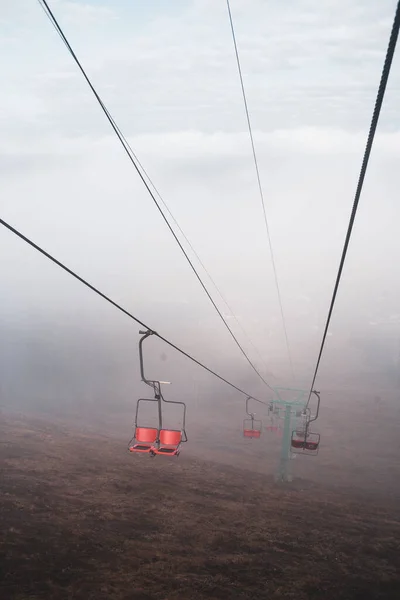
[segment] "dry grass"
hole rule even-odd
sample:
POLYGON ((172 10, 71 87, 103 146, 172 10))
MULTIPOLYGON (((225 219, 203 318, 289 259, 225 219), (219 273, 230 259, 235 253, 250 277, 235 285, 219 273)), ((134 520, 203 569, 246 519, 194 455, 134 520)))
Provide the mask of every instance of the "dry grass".
POLYGON ((87 435, 39 420, 3 416, 1 426, 2 491, 1 500, 0 595, 3 600, 37 600, 41 599, 104 600, 252 599, 256 598, 310 600, 316 598, 326 600, 371 600, 400 598, 400 509, 380 501, 299 480, 289 487, 276 486, 269 477, 228 466, 193 459, 184 454, 177 459, 130 456, 119 440, 95 435, 87 435))

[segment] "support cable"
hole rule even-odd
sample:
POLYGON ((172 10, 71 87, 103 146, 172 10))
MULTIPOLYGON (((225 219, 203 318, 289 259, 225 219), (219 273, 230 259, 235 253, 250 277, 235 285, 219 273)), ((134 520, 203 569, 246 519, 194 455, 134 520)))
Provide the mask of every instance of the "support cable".
POLYGON ((127 155, 142 181, 166 224, 200 284, 229 333, 245 358, 251 367, 257 375, 268 388, 273 389, 255 366, 240 343, 213 299, 184 248, 165 215, 162 209, 140 169, 134 157, 130 152, 127 144, 125 143, 124 138, 120 131, 90 80, 87 74, 68 41, 64 33, 50 8, 46 0, 37 0, 40 4, 67 48, 82 74, 108 120, 113 130, 117 136, 127 155))
POLYGON ((258 186, 262 207, 270 252, 274 276, 284 333, 289 362, 292 377, 293 381, 295 377, 287 329, 279 283, 269 225, 266 210, 264 196, 259 169, 253 134, 242 73, 233 20, 229 0, 227 0, 227 6, 232 36, 235 52, 242 93, 252 151, 258 186))
POLYGON ((340 262, 326 323, 319 352, 310 390, 309 401, 314 387, 320 364, 333 311, 344 265, 353 228, 366 173, 377 127, 386 89, 398 37, 400 25, 400 0, 399 0, 397 6, 394 19, 382 72, 367 140, 358 181, 353 205, 340 262))
MULTIPOLYGON (((76 273, 37 244, 24 235, 0 217, 0 224, 8 230, 48 259, 99 296, 105 300, 144 328, 150 331, 161 340, 193 362, 231 387, 246 396, 250 396, 250 394, 232 383, 204 364, 161 335, 156 332, 142 321, 109 297, 76 273)), ((255 400, 260 401, 255 398, 255 400)))
MULTIPOLYGON (((152 180, 136 154, 133 150, 129 142, 116 123, 106 107, 101 100, 101 106, 118 131, 131 155, 134 159, 146 178, 153 190, 155 194, 161 202, 184 239, 206 274, 214 287, 217 293, 251 346, 256 353, 263 364, 266 371, 273 376, 266 365, 260 351, 255 345, 236 315, 217 284, 187 236, 152 180)), ((64 39, 54 24, 52 19, 44 6, 39 2, 41 7, 58 34, 60 38, 68 50, 70 50, 64 39)))

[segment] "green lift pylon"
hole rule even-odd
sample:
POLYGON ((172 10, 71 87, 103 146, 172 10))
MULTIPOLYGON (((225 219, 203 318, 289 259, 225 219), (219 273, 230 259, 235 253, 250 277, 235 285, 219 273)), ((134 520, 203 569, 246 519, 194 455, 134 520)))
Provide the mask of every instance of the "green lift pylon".
POLYGON ((291 482, 293 478, 291 471, 291 446, 292 434, 295 429, 295 421, 306 409, 308 392, 304 390, 289 388, 273 387, 276 397, 270 404, 279 407, 279 412, 283 413, 283 430, 281 448, 281 453, 277 471, 275 475, 275 481, 280 482, 291 482))
MULTIPOLYGON (((310 430, 310 424, 318 419, 320 403, 320 393, 314 390, 310 393, 305 390, 293 388, 274 387, 275 398, 268 402, 268 412, 271 416, 271 425, 265 428, 269 431, 282 431, 281 453, 278 468, 275 474, 275 482, 291 482, 293 479, 291 471, 291 460, 296 454, 313 455, 319 454, 320 434, 310 430), (318 399, 314 415, 309 402, 314 395, 318 399), (274 424, 276 416, 279 421, 283 421, 283 428, 274 424)), ((262 431, 262 420, 255 420, 255 414, 249 411, 249 401, 253 400, 262 404, 266 405, 267 403, 248 396, 246 402, 246 411, 247 417, 243 423, 243 435, 247 438, 260 438, 262 431)))

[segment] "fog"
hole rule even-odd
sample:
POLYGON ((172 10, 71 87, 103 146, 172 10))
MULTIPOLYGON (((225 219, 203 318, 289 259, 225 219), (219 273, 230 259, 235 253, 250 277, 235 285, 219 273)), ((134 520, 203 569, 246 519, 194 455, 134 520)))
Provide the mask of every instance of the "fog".
MULTIPOLYGON (((395 5, 395 1, 318 3, 313 0, 302 0, 289 10, 280 2, 232 1, 246 86, 295 373, 291 379, 276 290, 224 3, 197 0, 169 3, 79 2, 59 0, 50 4, 111 112, 257 350, 248 341, 189 248, 189 255, 243 347, 271 385, 310 386, 353 200, 395 5)), ((272 395, 250 368, 210 303, 49 22, 34 2, 0 3, 0 45, 9 58, 1 63, 0 136, 1 216, 155 330, 247 392, 267 400, 272 395)), ((139 326, 3 229, 0 233, 1 306, 0 319, 1 408, 63 415, 129 436, 137 397, 150 394, 140 382, 137 345, 139 326)), ((398 186, 400 58, 396 54, 317 384, 322 393, 322 412, 327 420, 349 390, 370 408, 377 393, 394 409, 399 385, 400 332, 398 259, 400 255, 398 186)), ((240 430, 245 398, 153 337, 145 345, 149 376, 173 382, 166 392, 167 398, 187 401, 189 432, 211 427, 210 432, 240 430)))

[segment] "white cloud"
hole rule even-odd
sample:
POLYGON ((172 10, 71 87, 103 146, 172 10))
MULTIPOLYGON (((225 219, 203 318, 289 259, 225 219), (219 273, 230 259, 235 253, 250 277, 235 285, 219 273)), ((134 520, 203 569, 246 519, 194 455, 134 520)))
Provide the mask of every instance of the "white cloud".
POLYGON ((61 16, 65 18, 66 22, 74 23, 80 27, 99 22, 107 22, 111 19, 118 19, 117 15, 115 11, 112 7, 112 2, 108 6, 96 4, 96 5, 76 1, 66 0, 57 0, 56 2, 48 3, 52 10, 54 5, 54 12, 58 11, 61 16))
MULTIPOLYGON (((198 0, 172 3, 103 3, 51 2, 55 12, 82 61, 124 133, 229 300, 261 346, 265 348, 266 331, 277 355, 285 356, 279 316, 226 10, 223 2, 198 0)), ((297 353, 317 319, 320 328, 332 285, 353 198, 395 3, 303 0, 295 3, 231 0, 278 267, 291 335, 298 340, 297 353), (298 305, 299 296, 310 297, 310 306, 298 305)), ((3 93, 0 100, 0 168, 3 180, 2 215, 83 273, 87 273, 131 306, 163 298, 176 303, 183 298, 195 308, 196 318, 209 324, 222 348, 229 346, 192 277, 141 184, 118 145, 104 117, 47 19, 29 0, 0 4, 0 42, 10 53, 0 66, 3 93)), ((395 235, 385 234, 400 217, 397 207, 397 163, 400 147, 398 117, 400 70, 395 59, 345 274, 346 290, 341 298, 344 314, 354 300, 352 277, 367 309, 372 276, 376 287, 389 288, 400 297, 392 268, 400 249, 395 235)), ((22 275, 26 263, 39 271, 42 267, 3 236, 3 269, 8 272, 17 267, 22 275)), ((51 284, 50 270, 41 274, 45 287, 51 284)))
MULTIPOLYGON (((174 10, 159 5, 149 14, 151 3, 139 8, 117 2, 99 5, 62 2, 52 4, 55 12, 77 52, 112 111, 130 135, 141 132, 178 131, 184 129, 239 131, 246 129, 225 3, 183 2, 174 10), (86 13, 98 15, 100 20, 79 21, 86 13), (75 22, 69 20, 71 10, 82 13, 75 22), (106 18, 110 9, 115 19, 106 18)), ((287 10, 281 4, 255 1, 232 4, 248 97, 255 128, 263 131, 308 126, 364 129, 369 119, 386 47, 394 5, 393 1, 361 3, 336 2, 331 4, 301 1, 287 10)), ((71 135, 84 128, 93 133, 102 131, 101 118, 96 119, 95 102, 82 79, 61 80, 77 70, 51 26, 39 10, 24 12, 27 7, 25 0, 18 0, 21 10, 8 18, 8 28, 21 33, 19 51, 14 57, 10 77, 17 77, 25 98, 43 102, 51 118, 43 121, 44 130, 58 128, 61 135, 71 135), (59 84, 52 78, 46 83, 44 75, 60 72, 59 84), (26 57, 35 56, 35 62, 27 68, 26 57), (72 118, 79 127, 71 127, 72 118)), ((391 120, 398 103, 399 70, 395 62, 393 69, 381 127, 391 127, 391 120)))

